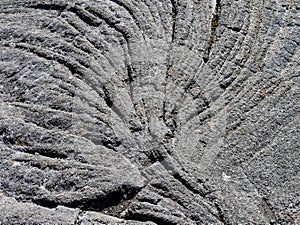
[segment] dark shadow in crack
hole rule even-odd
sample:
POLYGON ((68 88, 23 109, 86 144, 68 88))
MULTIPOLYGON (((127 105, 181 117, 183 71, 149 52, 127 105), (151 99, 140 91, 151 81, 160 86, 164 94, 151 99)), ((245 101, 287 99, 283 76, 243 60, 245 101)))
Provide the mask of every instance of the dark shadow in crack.
POLYGON ((46 198, 32 200, 34 203, 44 207, 50 208, 54 208, 60 205, 61 205, 72 208, 78 208, 84 211, 95 211, 100 212, 104 210, 113 206, 116 206, 123 203, 125 201, 127 201, 134 198, 142 188, 127 186, 129 185, 124 185, 114 190, 110 191, 109 193, 96 195, 92 198, 83 198, 79 200, 74 200, 70 202, 64 202, 57 200, 57 201, 46 198))

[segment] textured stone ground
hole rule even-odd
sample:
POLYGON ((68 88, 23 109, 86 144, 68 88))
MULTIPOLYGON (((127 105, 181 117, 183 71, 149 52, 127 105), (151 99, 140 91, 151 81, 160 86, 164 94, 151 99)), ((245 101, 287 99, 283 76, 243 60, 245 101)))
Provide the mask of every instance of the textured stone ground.
POLYGON ((0 0, 0 224, 248 224, 300 224, 300 195, 299 112, 300 0, 116 0, 0 0))

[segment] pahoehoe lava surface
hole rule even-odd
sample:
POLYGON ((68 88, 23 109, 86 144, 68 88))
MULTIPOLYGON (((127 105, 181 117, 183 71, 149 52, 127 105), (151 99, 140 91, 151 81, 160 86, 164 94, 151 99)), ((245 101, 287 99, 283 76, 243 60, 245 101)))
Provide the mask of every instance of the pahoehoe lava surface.
POLYGON ((295 0, 71 0, 0 0, 0 220, 0 224, 212 224, 300 224, 299 84, 300 2, 295 0))

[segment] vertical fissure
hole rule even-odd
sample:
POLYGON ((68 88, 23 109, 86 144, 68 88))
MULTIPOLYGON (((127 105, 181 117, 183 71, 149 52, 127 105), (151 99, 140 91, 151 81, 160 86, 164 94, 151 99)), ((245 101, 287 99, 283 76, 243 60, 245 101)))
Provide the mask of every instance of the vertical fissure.
POLYGON ((215 8, 211 21, 211 30, 209 39, 207 44, 207 48, 205 50, 203 58, 203 60, 206 64, 208 62, 210 53, 212 48, 212 46, 215 41, 216 30, 219 24, 219 19, 221 11, 221 5, 220 0, 217 0, 216 3, 215 8))
POLYGON ((177 4, 176 0, 171 0, 172 8, 172 16, 173 20, 172 29, 172 42, 176 41, 175 40, 176 30, 176 18, 178 13, 177 8, 177 4))

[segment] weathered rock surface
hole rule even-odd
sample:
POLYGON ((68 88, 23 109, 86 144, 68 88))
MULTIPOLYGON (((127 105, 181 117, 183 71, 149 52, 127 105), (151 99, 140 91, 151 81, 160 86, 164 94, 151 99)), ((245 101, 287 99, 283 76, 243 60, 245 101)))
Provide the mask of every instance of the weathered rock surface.
POLYGON ((299 94, 300 22, 299 1, 217 0, 202 1, 192 0, 30 0, 1 0, 0 6, 0 224, 300 224, 300 207, 299 94))

